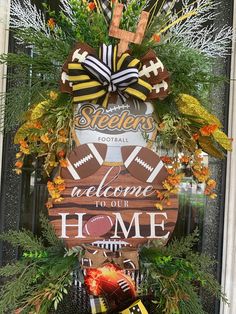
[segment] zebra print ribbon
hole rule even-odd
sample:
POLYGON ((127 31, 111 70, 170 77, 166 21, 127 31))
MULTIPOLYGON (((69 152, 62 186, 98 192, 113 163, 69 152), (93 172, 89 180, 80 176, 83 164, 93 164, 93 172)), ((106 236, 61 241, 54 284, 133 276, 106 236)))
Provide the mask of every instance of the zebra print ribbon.
POLYGON ((132 96, 144 102, 152 90, 152 86, 148 83, 139 77, 139 72, 141 65, 140 60, 131 57, 129 53, 124 53, 118 60, 117 53, 117 46, 107 46, 104 44, 100 47, 98 59, 95 55, 88 54, 82 63, 74 62, 68 64, 69 76, 69 80, 72 84, 73 96, 73 101, 78 102, 93 101, 107 108, 110 93, 117 92, 121 98, 123 102, 130 96, 132 96))

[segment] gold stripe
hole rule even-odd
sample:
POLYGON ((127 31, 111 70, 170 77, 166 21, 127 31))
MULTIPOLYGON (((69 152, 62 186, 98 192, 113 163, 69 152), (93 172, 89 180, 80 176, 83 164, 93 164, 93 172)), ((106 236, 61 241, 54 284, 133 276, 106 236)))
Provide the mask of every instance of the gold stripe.
POLYGON ((148 89, 151 93, 152 90, 152 86, 150 84, 143 80, 139 78, 137 83, 148 89))
POLYGON ((130 56, 128 53, 124 53, 119 60, 117 64, 117 70, 121 70, 120 69, 125 59, 130 56))
POLYGON ((74 70, 72 69, 80 70, 84 70, 84 69, 80 63, 69 63, 68 65, 68 69, 74 70))
POLYGON ((144 101, 146 100, 147 96, 141 92, 136 89, 134 89, 130 87, 128 87, 125 91, 130 94, 135 96, 140 99, 144 101))
POLYGON ((113 52, 113 67, 115 73, 117 70, 117 45, 115 45, 113 52))
POLYGON ((91 81, 82 83, 74 85, 73 86, 73 91, 80 90, 84 89, 89 88, 100 86, 102 86, 102 84, 97 81, 91 81))
POLYGON ((102 90, 96 93, 87 95, 79 96, 74 97, 73 100, 75 102, 81 102, 95 99, 103 96, 106 92, 105 90, 102 90))
POLYGON ((68 80, 72 82, 75 81, 85 81, 91 78, 87 75, 80 75, 78 76, 70 76, 69 75, 68 80))
POLYGON ((129 64, 128 67, 135 67, 136 66, 141 62, 137 59, 132 60, 129 64))

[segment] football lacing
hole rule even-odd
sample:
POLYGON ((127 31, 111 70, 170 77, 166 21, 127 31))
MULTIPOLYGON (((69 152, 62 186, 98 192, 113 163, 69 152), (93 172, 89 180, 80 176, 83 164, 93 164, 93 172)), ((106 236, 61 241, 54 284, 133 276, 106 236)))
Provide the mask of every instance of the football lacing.
POLYGON ((155 90, 157 94, 160 93, 160 89, 163 88, 165 92, 168 88, 168 83, 166 81, 162 81, 162 82, 153 86, 153 90, 155 90))
POLYGON ((162 68, 161 69, 163 72, 164 68, 164 67, 161 61, 157 58, 156 57, 157 62, 155 64, 151 59, 149 66, 144 65, 142 70, 139 73, 139 75, 140 77, 145 76, 148 78, 152 77, 151 76, 150 74, 152 71, 155 76, 159 75, 158 74, 158 69, 162 68))
POLYGON ((112 108, 106 110, 107 113, 112 113, 113 111, 120 110, 128 109, 131 107, 127 104, 122 104, 124 105, 118 105, 112 108))
POLYGON ((122 279, 118 281, 118 283, 122 290, 125 292, 129 290, 130 290, 130 286, 129 285, 125 280, 122 279))
POLYGON ((80 160, 75 163, 74 162, 74 167, 77 168, 79 167, 90 160, 91 158, 92 160, 93 156, 90 152, 90 154, 86 156, 80 160))
POLYGON ((136 156, 135 161, 150 172, 151 172, 155 169, 149 165, 141 159, 138 157, 137 158, 136 156))

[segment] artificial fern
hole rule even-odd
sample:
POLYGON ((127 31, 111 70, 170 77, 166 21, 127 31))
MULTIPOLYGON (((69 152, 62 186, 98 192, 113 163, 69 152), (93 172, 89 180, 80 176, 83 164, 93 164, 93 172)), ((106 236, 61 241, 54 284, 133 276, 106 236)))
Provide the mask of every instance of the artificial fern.
POLYGON ((17 231, 12 230, 8 232, 0 235, 0 240, 6 241, 15 247, 20 246, 23 250, 28 251, 40 251, 44 249, 44 247, 41 239, 33 235, 33 233, 27 230, 17 231))
POLYGON ((144 247, 141 251, 141 267, 143 272, 144 278, 141 285, 141 291, 145 294, 153 294, 153 301, 157 306, 157 313, 174 314, 204 314, 200 299, 198 292, 199 287, 205 289, 212 295, 227 302, 226 296, 222 293, 220 285, 211 273, 211 269, 215 262, 208 256, 194 251, 194 247, 198 240, 198 232, 197 230, 192 234, 187 236, 179 240, 174 240, 166 247, 160 246, 158 242, 153 242, 151 247, 144 247))

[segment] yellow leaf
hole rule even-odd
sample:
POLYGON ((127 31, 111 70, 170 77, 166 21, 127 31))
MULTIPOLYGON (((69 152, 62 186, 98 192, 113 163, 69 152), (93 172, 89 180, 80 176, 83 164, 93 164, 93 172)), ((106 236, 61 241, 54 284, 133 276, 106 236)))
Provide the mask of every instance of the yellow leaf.
POLYGON ((212 134, 214 138, 224 149, 228 151, 232 151, 232 142, 224 132, 218 129, 219 130, 217 130, 212 134))
POLYGON ((209 124, 215 124, 219 127, 222 127, 222 125, 218 118, 214 115, 208 112, 200 103, 197 99, 189 95, 185 94, 180 94, 176 100, 176 104, 178 108, 178 109, 182 114, 189 115, 196 117, 195 121, 202 123, 206 122, 209 124))
POLYGON ((45 112, 45 108, 48 104, 48 101, 43 101, 41 102, 35 106, 32 110, 31 116, 31 120, 35 120, 41 118, 45 112))
POLYGON ((204 152, 216 158, 222 159, 224 158, 224 154, 214 146, 214 144, 211 138, 209 137, 200 136, 199 139, 199 144, 204 152))
POLYGON ((27 136, 28 135, 27 131, 29 128, 31 124, 31 122, 27 122, 25 123, 21 126, 20 126, 15 135, 14 140, 14 144, 19 144, 20 141, 24 140, 27 136))

